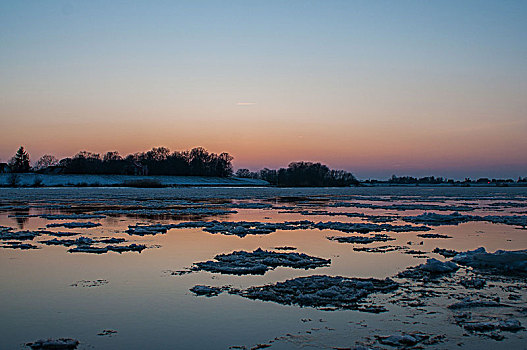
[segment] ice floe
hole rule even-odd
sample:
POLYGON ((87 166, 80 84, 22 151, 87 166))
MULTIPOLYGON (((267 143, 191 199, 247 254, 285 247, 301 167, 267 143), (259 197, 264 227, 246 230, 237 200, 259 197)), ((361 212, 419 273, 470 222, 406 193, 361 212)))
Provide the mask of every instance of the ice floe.
POLYGON ((42 233, 39 231, 19 231, 5 230, 1 232, 0 233, 0 240, 33 240, 35 237, 40 235, 42 233))
POLYGON ((469 288, 480 289, 484 287, 486 283, 486 280, 481 278, 476 278, 475 277, 471 278, 461 279, 460 284, 466 288, 469 288))
POLYGON ((390 241, 395 239, 385 234, 376 234, 372 236, 333 236, 327 237, 327 239, 336 241, 340 243, 352 243, 367 244, 375 242, 383 242, 390 241))
POLYGON ((452 238, 451 236, 441 234, 433 233, 428 233, 424 234, 419 234, 416 236, 423 238, 441 238, 445 239, 452 238))
POLYGON ((459 252, 454 250, 445 249, 441 248, 435 248, 432 252, 443 256, 447 258, 453 257, 460 253, 459 252))
POLYGON ((106 217, 105 215, 91 214, 41 214, 43 215, 39 215, 39 217, 50 220, 68 220, 87 219, 101 219, 106 217))
POLYGON ((8 242, 5 244, 0 246, 0 247, 4 248, 17 249, 26 250, 35 249, 39 249, 39 247, 35 245, 27 243, 18 242, 14 242, 10 241, 12 242, 8 242))
POLYGON ((65 350, 76 349, 80 343, 79 341, 74 339, 68 338, 63 338, 53 339, 41 339, 34 342, 29 343, 25 344, 33 350, 65 350))
POLYGON ((457 271, 460 267, 456 264, 450 261, 443 262, 434 258, 429 258, 431 259, 427 259, 426 263, 416 266, 407 268, 405 271, 400 272, 397 276, 401 278, 421 279, 426 280, 440 276, 446 274, 457 271))
POLYGON ((409 222, 417 224, 423 224, 435 226, 444 225, 458 225, 458 224, 474 220, 475 216, 463 215, 457 212, 450 214, 439 214, 430 212, 426 212, 422 214, 415 216, 409 216, 403 217, 403 220, 409 222))
POLYGON ((223 292, 223 289, 218 287, 214 287, 202 285, 197 285, 193 287, 189 290, 198 296, 206 296, 208 297, 215 296, 223 292))
POLYGON ((493 253, 486 252, 485 248, 481 247, 475 250, 460 253, 451 259, 453 261, 461 265, 469 266, 474 268, 487 270, 502 273, 527 273, 527 250, 509 251, 499 250, 493 253))
POLYGON ((298 249, 296 247, 286 246, 279 246, 281 247, 276 247, 273 249, 278 250, 294 250, 298 249))
POLYGON ((103 210, 97 211, 98 214, 111 215, 118 215, 141 216, 149 217, 152 216, 217 216, 237 213, 236 210, 219 209, 211 208, 199 208, 167 209, 155 209, 151 208, 135 209, 113 209, 103 210))
POLYGON ((101 226, 101 224, 100 223, 86 222, 68 222, 64 223, 55 223, 47 224, 46 227, 61 227, 74 229, 75 228, 91 228, 101 226))
POLYGON ((395 210, 399 211, 416 210, 425 210, 448 211, 472 211, 476 208, 470 206, 450 205, 423 204, 399 204, 385 205, 358 203, 352 203, 349 207, 364 208, 372 209, 395 210))
POLYGON ((400 347, 413 346, 426 338, 418 336, 417 334, 408 334, 403 333, 399 334, 395 334, 387 336, 376 336, 376 337, 380 344, 387 345, 395 347, 400 347))
POLYGON ((498 224, 502 224, 525 227, 527 226, 527 215, 513 215, 509 216, 505 215, 501 216, 497 215, 480 216, 476 215, 463 215, 457 212, 448 215, 429 212, 428 212, 415 216, 409 216, 403 217, 403 220, 409 222, 417 224, 423 224, 435 226, 446 225, 456 225, 471 221, 483 221, 498 224))
POLYGON ((371 232, 379 232, 383 231, 396 232, 406 232, 423 231, 427 231, 431 228, 424 226, 400 225, 383 224, 363 223, 328 222, 320 222, 313 225, 313 227, 321 230, 328 229, 349 233, 352 232, 366 233, 371 232))
POLYGON ((85 288, 98 287, 105 285, 109 283, 107 280, 103 279, 99 279, 95 280, 81 280, 74 283, 69 286, 76 287, 81 287, 85 288))
POLYGON ((101 336, 107 336, 111 337, 119 332, 109 329, 105 329, 96 335, 101 336))
POLYGON ((84 246, 77 246, 77 247, 69 249, 68 252, 73 253, 88 253, 101 254, 106 253, 110 250, 106 247, 102 247, 84 246))
POLYGON ((493 300, 473 300, 468 297, 467 297, 460 301, 452 304, 448 306, 448 309, 455 310, 460 310, 476 308, 485 307, 483 308, 496 307, 501 307, 508 306, 500 303, 500 302, 493 300))
POLYGON ((128 252, 132 251, 141 253, 144 249, 148 248, 145 246, 147 245, 133 243, 133 244, 122 246, 109 245, 105 248, 109 251, 112 251, 120 253, 124 252, 128 252))
POLYGON ((149 225, 145 224, 131 225, 128 228, 127 233, 133 235, 154 235, 160 233, 165 233, 171 229, 196 228, 202 228, 203 231, 215 234, 234 235, 241 237, 249 235, 264 235, 272 233, 278 230, 303 230, 312 229, 341 231, 346 233, 357 232, 361 233, 391 231, 392 232, 403 232, 426 231, 431 229, 425 226, 360 223, 332 222, 320 222, 316 223, 305 220, 301 221, 269 222, 258 222, 240 221, 234 222, 213 220, 215 221, 197 221, 183 222, 176 224, 155 224, 149 225))
POLYGON ((385 253, 394 251, 405 250, 410 248, 406 246, 404 246, 384 245, 383 246, 373 247, 354 247, 353 250, 356 251, 371 253, 385 253))
POLYGON ((282 253, 263 250, 259 248, 252 252, 238 251, 228 254, 220 254, 215 256, 213 260, 195 263, 190 270, 197 271, 206 271, 214 273, 231 274, 239 275, 248 274, 263 274, 268 271, 280 266, 301 269, 311 269, 329 265, 332 260, 310 256, 306 254, 293 252, 291 253, 282 253))
POLYGON ((398 284, 389 278, 383 280, 372 278, 367 279, 357 278, 350 278, 338 276, 312 275, 313 276, 300 277, 269 285, 251 287, 244 290, 231 290, 230 293, 237 294, 246 298, 274 302, 287 305, 294 305, 319 308, 338 309, 353 309, 371 312, 378 312, 385 311, 384 308, 373 305, 360 305, 360 302, 364 300, 367 296, 373 293, 385 293, 390 292, 398 288, 398 284))
POLYGON ((527 215, 514 215, 512 216, 485 216, 484 215, 483 220, 493 223, 498 224, 504 224, 509 225, 526 227, 527 225, 527 215))

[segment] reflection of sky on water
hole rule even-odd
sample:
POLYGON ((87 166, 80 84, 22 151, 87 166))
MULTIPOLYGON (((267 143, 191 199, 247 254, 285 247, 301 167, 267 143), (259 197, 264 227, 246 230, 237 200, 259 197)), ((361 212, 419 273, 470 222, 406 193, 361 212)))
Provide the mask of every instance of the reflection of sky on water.
MULTIPOLYGON (((43 246, 40 250, 25 251, 0 249, 0 304, 3 316, 0 326, 0 335, 7 348, 15 348, 25 342, 48 337, 74 337, 84 344, 80 347, 111 348, 227 348, 231 345, 253 345, 290 333, 299 335, 274 343, 274 349, 310 344, 314 346, 331 345, 339 346, 350 345, 376 328, 388 333, 402 328, 406 311, 396 306, 389 306, 393 313, 375 315, 349 311, 328 312, 249 300, 226 294, 213 298, 197 298, 187 290, 197 284, 242 287, 265 284, 296 277, 317 274, 340 275, 351 277, 386 277, 424 261, 400 252, 377 254, 352 251, 355 245, 338 243, 325 239, 330 235, 347 235, 343 232, 311 230, 280 231, 267 235, 239 237, 205 233, 200 229, 179 229, 155 236, 128 236, 124 232, 128 225, 159 220, 118 216, 98 220, 103 226, 99 228, 71 230, 85 232, 87 236, 125 237, 131 242, 162 246, 135 253, 93 255, 89 254, 69 254, 64 246, 43 246), (195 262, 212 259, 216 254, 238 250, 271 249, 279 246, 292 246, 302 253, 332 259, 332 266, 310 270, 278 268, 261 276, 241 276, 218 275, 204 272, 174 277, 165 271, 185 269, 195 262), (70 287, 75 281, 106 279, 110 284, 92 288, 70 287), (118 334, 110 338, 95 335, 104 329, 116 329, 118 334), (354 322, 365 320, 368 327, 357 326, 354 322), (311 318, 312 322, 300 322, 302 318, 311 318), (305 332, 312 328, 318 328, 310 334, 305 332)), ((433 232, 450 235, 453 239, 422 239, 416 236, 419 232, 389 234, 397 240, 384 243, 375 243, 367 246, 412 244, 411 249, 430 251, 436 247, 464 250, 485 246, 490 252, 499 249, 527 249, 526 231, 510 226, 478 222, 470 222, 462 225, 434 227, 433 232)), ((78 194, 77 198, 100 199, 106 194, 119 202, 137 195, 148 196, 149 190, 42 189, 37 191, 23 189, 18 199, 33 202, 54 198, 72 201, 71 192, 78 194)), ((276 210, 238 209, 238 214, 209 218, 217 220, 279 222, 296 220, 362 222, 359 218, 316 216, 304 216, 297 213, 280 213, 276 210)), ((477 338, 463 339, 461 328, 439 319, 434 321, 424 313, 418 322, 437 322, 435 327, 452 339, 462 340, 469 346, 479 347, 477 338)), ((335 194, 369 194, 373 196, 401 192, 415 194, 442 193, 437 189, 381 189, 326 190, 335 194)), ((152 197, 195 194, 211 196, 216 189, 152 190, 152 197)), ((416 210, 402 212, 352 208, 326 208, 335 212, 359 212, 378 215, 389 213, 401 215, 415 215, 423 212, 416 210)), ((219 196, 254 197, 259 191, 255 189, 219 189, 219 196)), ((36 217, 24 218, 24 229, 31 230, 44 227, 50 221, 36 217)), ((0 212, 0 225, 18 227, 20 218, 7 217, 13 212, 0 212)), ((474 194, 493 195, 497 189, 459 189, 464 196, 474 194)), ((500 195, 526 195, 525 189, 504 189, 500 195)), ((0 193, 3 206, 9 204, 10 192, 0 193)), ((494 213, 481 208, 470 213, 476 215, 488 215, 494 213)), ((280 194, 302 193, 302 190, 272 190, 280 194)), ((519 339, 512 336, 502 344, 518 344, 519 339)), ((43 209, 30 209, 20 214, 38 214, 43 209)), ((482 204, 491 202, 472 198, 469 202, 482 204)), ((305 190, 314 194, 323 194, 325 190, 305 190)), ((504 216, 513 209, 494 212, 504 216)), ((267 195, 275 193, 265 190, 259 193, 267 195)), ((34 242, 52 237, 40 236, 34 242)), ((445 189, 446 193, 456 193, 454 189, 445 189)), ((450 200, 443 204, 457 202, 450 200)))

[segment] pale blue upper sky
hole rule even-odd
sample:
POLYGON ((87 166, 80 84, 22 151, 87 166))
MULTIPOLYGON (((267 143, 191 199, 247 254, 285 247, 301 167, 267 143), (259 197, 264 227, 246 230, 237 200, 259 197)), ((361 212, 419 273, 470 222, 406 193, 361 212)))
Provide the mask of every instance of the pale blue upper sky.
POLYGON ((34 157, 49 152, 63 157, 84 149, 100 152, 116 149, 125 154, 164 144, 172 149, 185 149, 200 145, 216 152, 227 151, 235 156, 235 166, 255 168, 285 166, 290 160, 314 160, 350 170, 361 177, 408 173, 454 176, 525 176, 527 169, 527 1, 12 1, 0 1, 0 124, 2 131, 0 158, 5 161, 23 143, 34 157))

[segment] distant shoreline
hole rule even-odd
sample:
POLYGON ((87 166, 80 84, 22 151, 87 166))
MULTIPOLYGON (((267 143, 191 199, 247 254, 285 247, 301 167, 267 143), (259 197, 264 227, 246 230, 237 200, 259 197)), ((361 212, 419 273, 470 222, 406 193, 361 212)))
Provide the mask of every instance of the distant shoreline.
MULTIPOLYGON (((0 175, 0 188, 31 188, 54 187, 82 188, 85 187, 113 187, 159 188, 176 187, 276 187, 281 188, 283 187, 269 184, 267 181, 257 179, 234 177, 226 177, 180 176, 146 176, 124 175, 111 175, 73 174, 69 175, 61 174, 48 174, 26 173, 16 174, 17 178, 17 182, 15 186, 10 183, 13 174, 8 173, 4 173, 0 175)), ((527 187, 527 183, 474 183, 408 184, 398 184, 383 182, 374 183, 360 182, 359 184, 345 187, 407 187, 411 188, 420 187, 428 188, 447 187, 457 187, 461 188, 472 187, 480 188, 483 187, 499 188, 506 187, 527 187)), ((285 188, 291 186, 282 186, 285 188)), ((294 186, 290 188, 298 188, 294 186)))

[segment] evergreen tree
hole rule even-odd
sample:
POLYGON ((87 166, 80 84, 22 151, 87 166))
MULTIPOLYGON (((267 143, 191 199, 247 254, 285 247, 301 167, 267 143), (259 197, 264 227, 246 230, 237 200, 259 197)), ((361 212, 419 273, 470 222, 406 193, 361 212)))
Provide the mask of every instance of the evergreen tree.
POLYGON ((29 172, 30 168, 30 159, 29 154, 25 151, 24 147, 21 146, 11 160, 9 164, 11 169, 11 172, 16 173, 18 173, 29 172))

